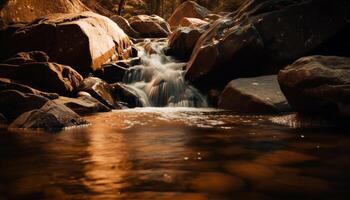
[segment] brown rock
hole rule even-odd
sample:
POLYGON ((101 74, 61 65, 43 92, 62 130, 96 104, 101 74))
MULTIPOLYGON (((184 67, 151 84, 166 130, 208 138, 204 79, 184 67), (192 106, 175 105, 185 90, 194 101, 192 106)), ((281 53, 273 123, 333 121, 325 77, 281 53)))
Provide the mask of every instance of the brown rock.
POLYGON ((94 98, 93 97, 85 96, 84 96, 76 98, 60 97, 57 99, 53 101, 59 105, 63 105, 69 108, 75 112, 80 115, 87 115, 96 113, 101 112, 108 112, 112 110, 94 98))
POLYGON ((152 16, 144 15, 138 15, 129 19, 130 24, 133 29, 140 33, 140 36, 144 38, 160 38, 167 37, 170 33, 170 27, 166 21, 162 18, 156 15, 150 15, 152 16))
POLYGON ((117 15, 114 15, 109 18, 114 21, 129 37, 136 38, 140 38, 140 33, 133 29, 130 24, 126 19, 121 16, 117 15))
POLYGON ((200 5, 193 1, 186 1, 177 8, 168 20, 168 24, 169 23, 171 27, 176 27, 180 24, 182 19, 185 17, 194 18, 203 19, 208 15, 210 11, 204 7, 200 6, 200 5))
POLYGON ((281 90, 278 83, 276 74, 270 76, 266 76, 251 78, 243 78, 234 80, 229 83, 224 90, 220 96, 219 102, 218 104, 220 108, 227 109, 237 112, 242 113, 267 113, 284 112, 289 111, 289 107, 288 103, 281 90))
POLYGON ((48 93, 40 91, 25 85, 17 83, 8 79, 6 79, 0 78, 0 91, 9 90, 15 90, 20 92, 25 93, 33 94, 45 97, 52 100, 55 99, 56 99, 60 96, 58 94, 54 93, 48 93))
POLYGON ((118 82, 122 82, 125 74, 127 73, 128 69, 125 68, 116 64, 106 64, 104 65, 103 65, 101 70, 95 72, 94 75, 99 78, 100 78, 110 84, 118 82))
POLYGON ((145 106, 138 95, 130 88, 126 85, 121 83, 117 83, 112 85, 113 89, 114 87, 114 95, 117 101, 126 103, 128 108, 143 107, 145 106))
POLYGON ((257 76, 268 74, 277 73, 282 66, 312 52, 317 52, 323 44, 335 37, 349 25, 350 13, 348 12, 350 5, 348 1, 342 0, 338 1, 318 0, 279 1, 271 0, 263 1, 255 0, 249 0, 236 12, 226 16, 216 21, 203 35, 197 43, 187 67, 187 71, 186 78, 191 81, 197 86, 206 89, 217 88, 221 88, 231 80, 235 78, 247 76, 257 76))
POLYGON ((83 79, 81 75, 77 72, 68 66, 62 65, 56 63, 44 62, 33 62, 20 65, 0 64, 0 71, 1 77, 6 78, 13 80, 19 81, 34 88, 39 89, 46 92, 53 92, 58 93, 62 95, 69 95, 75 92, 80 83, 83 79))
POLYGON ((10 123, 12 121, 20 115, 25 112, 31 111, 32 110, 41 108, 45 103, 49 101, 50 100, 46 98, 38 95, 28 94, 23 93, 15 90, 7 90, 0 92, 0 113, 2 113, 10 123))
POLYGON ((103 64, 109 60, 117 60, 120 58, 128 58, 131 52, 131 42, 126 34, 113 21, 106 17, 90 12, 85 12, 77 14, 54 14, 35 20, 30 24, 16 30, 7 40, 5 45, 7 57, 18 52, 38 50, 46 52, 52 61, 71 66, 84 75, 96 70, 103 64))
POLYGON ((49 62, 49 58, 46 54, 45 52, 37 51, 34 51, 30 52, 22 52, 18 53, 10 58, 4 61, 3 60, 3 64, 7 64, 18 65, 29 63, 38 62, 49 62))
POLYGON ((188 59, 191 55, 196 43, 204 32, 205 32, 205 28, 193 28, 183 27, 178 29, 169 36, 168 46, 169 46, 169 53, 181 59, 188 59))
POLYGON ((84 79, 82 83, 79 87, 79 91, 86 92, 90 94, 93 97, 108 107, 112 109, 116 108, 115 100, 113 96, 113 87, 104 81, 98 78, 94 77, 89 77, 85 79, 84 79))
POLYGON ((34 129, 55 130, 59 130, 64 128, 73 127, 84 125, 86 125, 89 123, 83 119, 77 114, 65 106, 57 104, 49 100, 48 102, 38 109, 27 112, 19 116, 15 121, 10 124, 10 128, 17 128, 34 129))
MULTIPOLYGON (((55 13, 77 13, 89 10, 78 0, 57 0, 53 1, 41 0, 6 0, 0 9, 0 17, 2 21, 3 25, 6 25, 18 23, 27 23, 32 21, 37 18, 50 14, 55 13)), ((1 22, 0 25, 1 28, 1 22)))
POLYGON ((292 107, 300 113, 331 116, 346 117, 350 117, 350 92, 348 88, 350 87, 350 58, 330 56, 311 56, 302 58, 280 71, 278 78, 281 88, 292 107))
POLYGON ((186 17, 182 18, 182 19, 179 25, 179 26, 183 27, 187 27, 194 28, 202 26, 208 24, 208 22, 197 18, 191 18, 186 17))

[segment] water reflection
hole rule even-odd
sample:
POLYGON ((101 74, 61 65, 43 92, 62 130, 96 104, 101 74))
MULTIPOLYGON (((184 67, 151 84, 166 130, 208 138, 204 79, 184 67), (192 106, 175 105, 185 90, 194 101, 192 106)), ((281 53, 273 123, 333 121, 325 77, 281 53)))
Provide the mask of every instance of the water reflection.
POLYGON ((91 127, 54 134, 40 133, 10 132, 2 130, 0 134, 0 199, 179 199, 348 199, 349 177, 348 169, 350 165, 348 157, 350 149, 350 139, 346 138, 347 130, 333 130, 297 129, 271 124, 270 117, 256 116, 238 116, 222 111, 207 109, 170 108, 166 109, 154 108, 146 108, 112 112, 88 117, 92 123, 91 127))

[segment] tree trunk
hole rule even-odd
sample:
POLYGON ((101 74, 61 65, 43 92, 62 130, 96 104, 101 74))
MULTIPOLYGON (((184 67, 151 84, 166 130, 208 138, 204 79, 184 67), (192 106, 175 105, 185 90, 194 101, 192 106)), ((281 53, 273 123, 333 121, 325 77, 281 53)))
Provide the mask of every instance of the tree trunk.
POLYGON ((118 10, 118 15, 121 15, 122 14, 122 10, 125 2, 125 0, 120 0, 118 10))

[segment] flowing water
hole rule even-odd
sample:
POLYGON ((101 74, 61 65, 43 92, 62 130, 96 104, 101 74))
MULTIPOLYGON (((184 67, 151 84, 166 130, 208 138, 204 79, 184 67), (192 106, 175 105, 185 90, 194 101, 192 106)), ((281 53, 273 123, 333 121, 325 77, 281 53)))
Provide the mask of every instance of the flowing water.
MULTIPOLYGON (((240 116, 224 111, 209 109, 181 108, 138 108, 95 115, 86 118, 93 124, 89 127, 64 131, 58 133, 28 132, 17 130, 0 130, 0 199, 169 199, 190 200, 205 199, 240 199, 244 200, 255 199, 349 199, 350 140, 348 131, 333 129, 300 129, 281 126, 272 123, 269 116, 240 116)), ((279 118, 281 124, 284 118, 279 118)))
POLYGON ((140 45, 139 48, 139 55, 141 59, 141 64, 131 68, 124 78, 124 82, 128 84, 129 89, 136 93, 140 99, 144 107, 156 106, 157 107, 207 107, 206 99, 201 95, 199 91, 187 83, 184 78, 184 71, 183 69, 187 63, 182 63, 169 56, 165 56, 164 49, 168 44, 165 42, 148 42, 149 47, 153 52, 149 53, 145 48, 140 45))

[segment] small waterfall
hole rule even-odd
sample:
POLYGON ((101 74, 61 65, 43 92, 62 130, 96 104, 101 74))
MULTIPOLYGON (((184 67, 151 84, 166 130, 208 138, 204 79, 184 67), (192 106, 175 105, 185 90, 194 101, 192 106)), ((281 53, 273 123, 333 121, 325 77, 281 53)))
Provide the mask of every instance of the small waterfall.
POLYGON ((168 44, 165 42, 152 42, 148 41, 148 46, 153 52, 148 54, 144 46, 138 45, 139 49, 139 55, 141 59, 141 64, 131 67, 125 76, 124 81, 131 90, 136 93, 145 107, 153 106, 154 107, 208 107, 205 96, 204 98, 197 89, 187 83, 184 78, 184 68, 187 63, 182 63, 169 56, 165 56, 164 49, 168 44))

